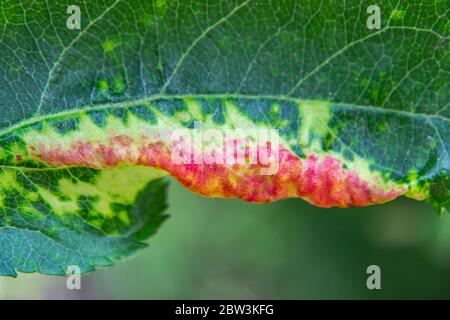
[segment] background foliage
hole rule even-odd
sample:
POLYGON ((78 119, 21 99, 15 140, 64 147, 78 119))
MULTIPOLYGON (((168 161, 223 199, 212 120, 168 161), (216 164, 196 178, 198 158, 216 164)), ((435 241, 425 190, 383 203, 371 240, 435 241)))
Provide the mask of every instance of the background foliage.
POLYGON ((450 298, 450 220, 448 216, 441 218, 426 204, 401 198, 383 206, 342 209, 323 209, 314 207, 301 200, 294 199, 262 206, 245 203, 241 201, 199 198, 173 182, 169 190, 170 212, 171 216, 150 242, 150 248, 108 270, 100 270, 83 278, 81 291, 70 291, 65 288, 65 278, 20 274, 17 279, 5 278, 0 279, 0 298, 89 298, 121 298, 125 299, 168 298, 367 298, 450 298), (382 270, 382 291, 369 291, 366 287, 366 267, 371 264, 378 264, 382 270))

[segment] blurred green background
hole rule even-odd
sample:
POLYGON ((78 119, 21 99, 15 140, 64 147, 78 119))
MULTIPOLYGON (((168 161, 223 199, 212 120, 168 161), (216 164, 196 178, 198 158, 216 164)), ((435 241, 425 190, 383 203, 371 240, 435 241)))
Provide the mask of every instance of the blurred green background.
POLYGON ((17 279, 0 278, 0 299, 94 299, 270 299, 365 298, 369 299, 388 298, 450 298, 450 217, 440 217, 425 203, 400 199, 384 205, 364 208, 336 209, 323 209, 314 207, 299 199, 291 199, 265 205, 250 204, 237 200, 209 199, 196 196, 173 181, 169 191, 170 217, 150 241, 148 247, 130 259, 117 263, 115 267, 97 271, 82 278, 82 290, 66 290, 66 279, 33 274, 20 274, 17 279), (381 290, 368 290, 366 286, 366 269, 371 263, 381 267, 381 290))

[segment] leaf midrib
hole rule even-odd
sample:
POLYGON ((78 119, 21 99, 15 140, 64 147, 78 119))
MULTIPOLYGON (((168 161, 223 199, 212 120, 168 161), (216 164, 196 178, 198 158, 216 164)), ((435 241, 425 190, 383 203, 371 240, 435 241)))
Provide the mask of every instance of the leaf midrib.
POLYGON ((40 122, 64 117, 72 115, 81 114, 86 112, 122 108, 126 108, 148 103, 162 99, 168 100, 175 99, 233 99, 256 100, 270 100, 285 101, 297 103, 309 103, 326 102, 336 106, 343 106, 366 112, 387 113, 395 114, 413 118, 420 117, 428 119, 438 119, 443 121, 450 122, 449 118, 435 114, 416 113, 408 111, 377 107, 377 106, 350 104, 352 103, 321 100, 306 99, 302 99, 281 95, 258 95, 230 94, 194 94, 172 95, 153 95, 149 97, 111 103, 92 105, 88 105, 56 113, 33 117, 6 128, 0 131, 0 138, 15 131, 40 122))

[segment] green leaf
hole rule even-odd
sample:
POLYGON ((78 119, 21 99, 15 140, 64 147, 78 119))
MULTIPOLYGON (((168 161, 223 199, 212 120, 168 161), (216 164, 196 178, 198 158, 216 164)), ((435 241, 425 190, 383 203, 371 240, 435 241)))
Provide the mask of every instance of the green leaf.
MULTIPOLYGON (((268 202, 290 197, 300 197, 318 206, 361 206, 386 202, 402 195, 419 200, 428 200, 439 213, 449 209, 450 90, 449 9, 445 0, 378 1, 381 12, 381 29, 367 29, 370 2, 362 1, 241 0, 237 1, 132 0, 80 1, 81 29, 68 29, 67 1, 5 1, 0 5, 0 108, 0 275, 15 275, 17 271, 63 274, 69 265, 78 265, 84 273, 104 266, 141 248, 165 218, 165 175, 171 175, 192 191, 205 196, 234 197, 253 202, 268 202), (207 162, 228 144, 225 140, 213 145, 195 139, 207 130, 230 131, 233 145, 242 140, 236 132, 240 131, 274 132, 278 145, 270 144, 272 155, 277 154, 276 170, 270 174, 261 174, 268 164, 246 162, 233 165, 207 162), (196 163, 177 164, 173 161, 174 141, 170 139, 174 129, 182 130, 193 144, 196 163)), ((257 158, 270 141, 256 140, 256 145, 243 147, 257 158)))

